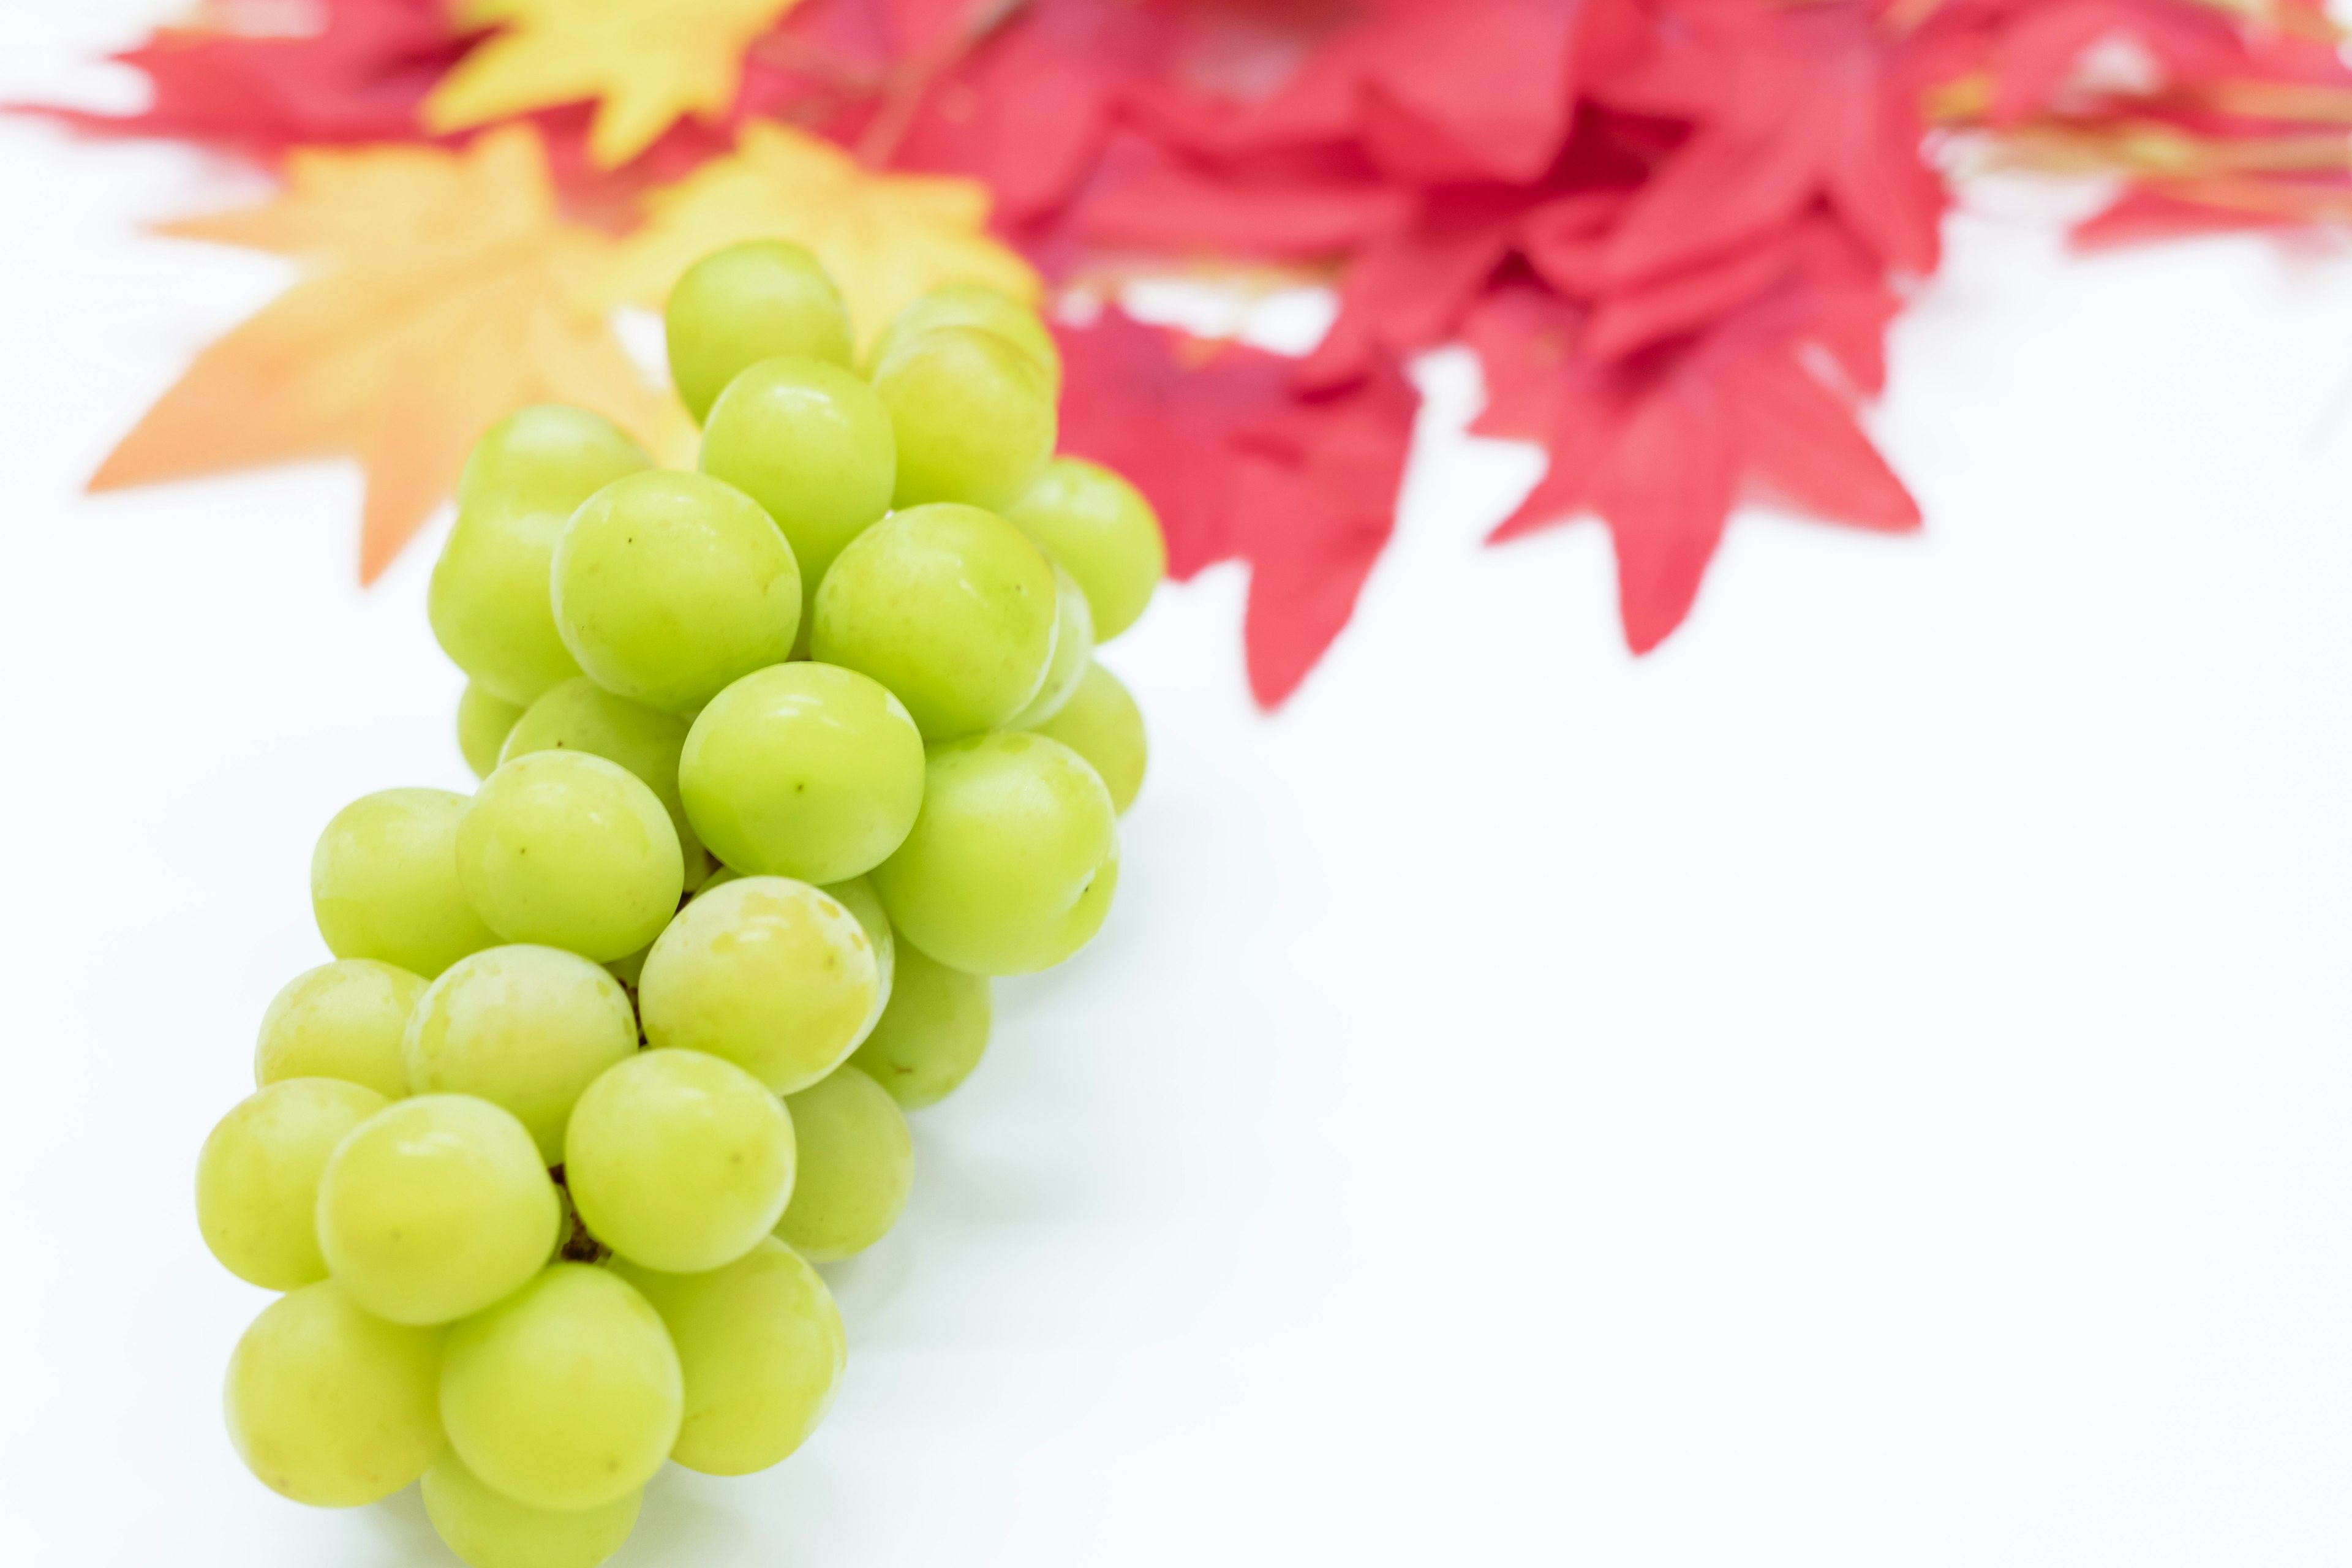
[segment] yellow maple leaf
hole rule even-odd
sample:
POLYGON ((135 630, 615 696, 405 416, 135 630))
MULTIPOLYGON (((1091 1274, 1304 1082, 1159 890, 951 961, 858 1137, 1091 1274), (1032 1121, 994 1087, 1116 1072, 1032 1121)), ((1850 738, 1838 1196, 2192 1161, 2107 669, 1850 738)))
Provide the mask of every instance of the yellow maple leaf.
POLYGON ((450 133, 556 105, 592 100, 599 104, 589 139, 590 156, 600 167, 616 167, 639 154, 683 115, 723 116, 735 103, 744 51, 798 0, 463 0, 453 17, 466 26, 501 25, 504 30, 468 53, 440 82, 422 105, 422 122, 435 134, 450 133))
POLYGON ((372 581, 452 490, 467 449, 483 429, 517 406, 562 400, 601 412, 658 452, 676 452, 692 436, 675 397, 648 382, 614 338, 609 319, 614 241, 559 219, 537 132, 523 126, 490 133, 461 154, 421 147, 299 152, 288 162, 289 190, 260 208, 168 226, 168 232, 296 255, 312 273, 205 350, 104 461, 89 488, 105 490, 298 458, 348 455, 366 469, 361 577, 372 581))
POLYGON ((982 283, 1032 303, 1040 292, 1037 276, 1024 259, 984 232, 991 200, 984 185, 961 178, 876 174, 830 142, 781 125, 752 121, 742 128, 736 153, 649 196, 646 226, 625 241, 619 284, 625 296, 657 310, 684 269, 709 251, 750 239, 782 238, 803 244, 821 261, 844 295, 859 344, 867 344, 904 306, 929 289, 950 282, 982 283))

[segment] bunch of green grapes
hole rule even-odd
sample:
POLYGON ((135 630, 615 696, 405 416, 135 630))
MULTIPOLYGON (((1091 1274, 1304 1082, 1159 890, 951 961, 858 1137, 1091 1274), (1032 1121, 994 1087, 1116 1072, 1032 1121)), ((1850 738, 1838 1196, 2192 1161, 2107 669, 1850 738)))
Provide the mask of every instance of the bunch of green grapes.
POLYGON ((198 1159, 198 1223, 215 1257, 240 1279, 279 1293, 235 1349, 226 1399, 231 1440, 257 1478, 300 1503, 356 1507, 418 1483, 435 1527, 471 1568, 593 1568, 628 1536, 646 1482, 665 1462, 734 1476, 786 1459, 824 1418, 845 1365, 843 1323, 817 1264, 870 1247, 901 1214, 914 1173, 906 1112, 940 1100, 974 1071, 991 1036, 991 978, 1058 964, 1097 934, 1118 879, 1118 823, 1141 784, 1147 746, 1136 704, 1094 651, 1137 619, 1165 568, 1158 521, 1137 491, 1103 468, 1054 456, 1060 367, 1053 337, 1025 306, 979 288, 939 289, 892 321, 861 365, 835 286, 798 247, 754 243, 707 257, 677 287, 667 319, 673 377, 704 432, 696 471, 662 471, 620 430, 576 408, 527 407, 482 437, 460 479, 458 517, 430 583, 432 629, 468 679, 457 726, 478 790, 392 789, 354 801, 328 824, 311 862, 313 910, 333 960, 287 984, 262 1020, 254 1093, 218 1123, 198 1159))

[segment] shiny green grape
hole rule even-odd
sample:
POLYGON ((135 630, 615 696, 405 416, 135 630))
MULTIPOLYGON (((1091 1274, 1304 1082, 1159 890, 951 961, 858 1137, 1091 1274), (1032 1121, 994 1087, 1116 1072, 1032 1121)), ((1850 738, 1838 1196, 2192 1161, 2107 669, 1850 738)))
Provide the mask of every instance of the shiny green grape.
POLYGON ((452 1330, 444 1354, 440 1384, 441 1413, 452 1447, 467 1468, 495 1491, 534 1508, 573 1512, 608 1506, 635 1492, 660 1468, 677 1436, 683 1405, 679 1361, 657 1313, 626 1281, 604 1269, 573 1262, 551 1267, 521 1289, 452 1330))
POLYGON ((1139 792, 1146 772, 1148 746, 1142 716, 1131 695, 1111 672, 1096 662, 1089 666, 1074 693, 1059 712, 1033 727, 1035 732, 1063 743, 1084 758, 1103 780, 1117 813, 1124 816, 1139 792))
POLYGON ((700 473, 657 471, 628 477, 595 493, 572 515, 556 543, 551 568, 554 612, 563 642, 586 675, 614 694, 671 712, 689 713, 743 674, 789 658, 800 622, 803 584, 791 548, 766 513, 741 491, 700 473))
POLYGON ((898 947, 897 981, 881 1019, 848 1064, 866 1073, 906 1110, 917 1110, 937 1102, 961 1085, 977 1067, 989 1042, 992 1018, 992 986, 988 978, 950 969, 906 942, 898 947))
POLYGON ((982 284, 950 284, 925 294, 902 310, 887 326, 868 357, 869 369, 877 369, 899 346, 934 329, 948 326, 976 327, 998 333, 1045 368, 1057 398, 1063 374, 1060 352, 1052 333, 1035 310, 1008 295, 982 284))
POLYGON ((861 1041, 878 1015, 879 977, 877 950, 855 917, 835 899, 806 883, 754 876, 730 880, 697 895, 662 933, 644 964, 639 991, 640 1017, 650 1047, 698 1050, 732 1061, 778 1093, 791 1093, 832 1071, 861 1041))
POLYGON ((678 763, 688 728, 686 719, 612 694, 583 676, 551 689, 520 717, 505 742, 499 762, 542 750, 572 750, 606 758, 635 775, 651 790, 668 811, 687 860, 695 861, 700 846, 683 808, 678 789, 678 763))
POLYGON ((357 1507, 390 1496, 421 1476, 445 1447, 436 1405, 444 1331, 395 1325, 365 1312, 331 1281, 321 1281, 288 1293, 265 1310, 243 1334, 229 1362, 225 1403, 230 1439, 245 1464, 262 1483, 292 1500, 318 1507, 357 1507))
POLYGON ((1049 369, 1008 339, 984 329, 949 324, 905 340, 877 367, 874 388, 891 418, 898 455, 892 504, 900 508, 949 500, 998 510, 1019 500, 1046 468, 1056 440, 1055 380, 1049 369))
POLYGON ((635 1490, 599 1507, 574 1512, 536 1509, 508 1497, 486 1485, 453 1453, 446 1453, 422 1478, 421 1494, 428 1518, 444 1542, 467 1568, 596 1568, 625 1544, 639 1515, 643 1491, 635 1490))
POLYGON ((310 870, 313 913, 327 947, 339 958, 372 958, 430 978, 467 953, 495 944, 499 937, 475 912, 458 881, 456 851, 458 825, 467 807, 467 797, 441 790, 401 787, 363 796, 335 815, 316 843, 310 870))
POLYGON ((642 449, 602 417, 580 409, 544 405, 520 410, 491 428, 476 446, 458 483, 458 516, 432 574, 426 605, 432 630, 446 655, 492 698, 526 707, 549 687, 580 671, 556 630, 550 593, 550 561, 563 521, 583 500, 614 479, 651 465, 642 449))
POLYGON ((530 1132, 512 1114, 485 1100, 462 1095, 424 1095, 394 1103, 352 1131, 330 1155, 318 1189, 318 1241, 333 1279, 362 1308, 393 1321, 420 1325, 449 1321, 478 1310, 518 1289, 539 1270, 554 1246, 562 1208, 530 1132))
POLYGON ((325 1279, 329 1273, 317 1240, 316 1212, 321 1173, 341 1139, 389 1103, 383 1096, 359 1085, 325 1078, 300 1078, 265 1087, 232 1109, 212 1131, 200 1152, 195 1181, 199 1229, 215 1257, 236 1277, 267 1289, 284 1292, 325 1279))
POLYGON ((1166 549, 1160 526, 1151 505, 1124 479, 1107 468, 1082 459, 1061 458, 1050 464, 1040 479, 1003 515, 1067 570, 1085 590, 1092 610, 1096 641, 1108 643, 1139 618, 1166 571, 1166 549))
POLYGON ((833 1400, 845 1364, 845 1339, 838 1311, 824 1280, 808 1263, 780 1242, 764 1237, 751 1251, 722 1269, 694 1275, 661 1274, 616 1259, 613 1269, 635 1286, 660 1314, 680 1358, 684 1387, 684 1418, 671 1457, 683 1467, 708 1474, 735 1476, 764 1469, 790 1456, 821 1423, 833 1400))
POLYGON ((565 1128, 578 1099, 607 1068, 637 1054, 638 1035, 634 1014, 620 983, 603 968, 570 952, 545 946, 510 944, 467 956, 434 981, 410 1019, 404 1037, 404 1059, 411 1089, 418 1094, 462 1094, 478 1097, 512 1112, 530 1132, 545 1166, 562 1163, 565 1128))
POLYGON ((501 747, 524 709, 491 694, 470 680, 461 695, 456 721, 460 752, 478 778, 486 777, 497 765, 501 747))
POLYGON ((866 676, 836 666, 802 661, 771 667, 742 678, 719 693, 698 716, 685 744, 678 777, 688 818, 719 859, 740 871, 826 883, 863 875, 898 847, 913 822, 920 802, 924 767, 923 740, 906 707, 882 685, 866 676))
POLYGON ((564 1173, 572 1201, 591 1233, 622 1257, 648 1268, 674 1273, 696 1273, 722 1267, 741 1256, 773 1227, 791 1193, 794 1170, 793 1130, 778 1097, 740 1066, 698 1051, 674 1049, 642 1052, 606 1071, 581 1098, 565 1141, 564 1173))
POLYGON ((659 797, 626 770, 601 757, 570 750, 529 752, 504 763, 479 788, 457 834, 457 869, 467 897, 493 931, 509 941, 561 947, 600 962, 619 958, 654 941, 677 908, 686 870, 676 832, 659 797))
POLYGON ((768 240, 743 243, 709 254, 690 267, 673 289, 666 311, 667 350, 673 382, 689 412, 701 422, 730 383, 750 365, 781 355, 805 356, 847 368, 855 363, 849 320, 839 292, 811 253, 790 241, 768 240))
POLYGON ((1081 757, 1058 742, 1024 732, 1001 732, 937 746, 930 752, 923 808, 905 844, 871 875, 894 926, 908 942, 952 967, 981 974, 1022 974, 1059 963, 1093 937, 1108 911, 1119 869, 1116 815, 1107 787, 1081 757))
POLYGON ((885 909, 868 877, 861 877, 824 886, 821 889, 838 902, 856 919, 876 953, 878 975, 877 993, 874 1009, 877 1021, 888 1004, 894 987, 897 942, 885 909))
POLYGON ((254 1058, 257 1088, 296 1078, 330 1078, 372 1089, 387 1100, 405 1097, 407 1081, 402 1046, 408 1017, 428 984, 412 972, 371 960, 347 958, 309 970, 286 984, 270 1003, 261 1024, 254 1058))
POLYGON ((803 636, 808 632, 810 603, 824 574, 846 543, 883 516, 890 504, 898 463, 890 419, 869 384, 835 364, 801 356, 762 361, 738 376, 710 412, 698 458, 700 470, 745 492, 766 511, 791 544, 803 587, 803 636))
POLYGON ((1015 729, 1033 729, 1057 714, 1076 690, 1089 667, 1094 642, 1090 610, 1083 590, 1064 568, 1055 566, 1057 587, 1057 627, 1052 661, 1037 694, 1005 727, 1015 729))
POLYGON ((798 1171, 792 1197, 775 1233, 807 1258, 822 1261, 851 1256, 877 1242, 896 1222, 908 1199, 913 1177, 913 1148, 904 1114, 890 1095, 855 1067, 845 1066, 816 1084, 786 1099, 798 1142, 798 1171))
POLYGON ((812 650, 816 660, 858 671, 878 681, 903 701, 927 741, 945 740, 1002 726, 1035 697, 1050 666, 1059 608, 1052 563, 1016 530, 990 513, 967 506, 932 504, 898 512, 854 540, 827 573, 816 596, 812 650))

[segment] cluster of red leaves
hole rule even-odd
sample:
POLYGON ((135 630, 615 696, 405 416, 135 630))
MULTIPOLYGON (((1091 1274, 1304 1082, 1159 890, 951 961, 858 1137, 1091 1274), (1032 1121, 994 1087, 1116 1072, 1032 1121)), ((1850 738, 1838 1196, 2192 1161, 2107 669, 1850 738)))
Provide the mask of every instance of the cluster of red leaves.
MULTIPOLYGON (((728 148, 736 121, 782 119, 838 140, 874 164, 972 175, 993 188, 1000 226, 1051 275, 1068 279, 1110 256, 1183 263, 1212 257, 1330 269, 1342 306, 1327 341, 1304 360, 1198 344, 1108 312, 1064 334, 1070 367, 1065 445, 1129 470, 1160 508, 1177 574, 1237 557, 1255 573, 1246 628, 1253 689, 1269 705, 1288 695, 1339 631, 1390 533, 1417 401, 1401 368, 1418 351, 1465 341, 1483 363, 1489 398, 1476 429, 1543 446, 1549 467, 1496 540, 1591 513, 1612 531, 1627 642, 1646 652, 1683 621, 1735 505, 1752 498, 1870 530, 1916 529, 1920 512, 1856 421, 1885 379, 1884 332, 1911 283, 1935 270, 1945 185, 1925 153, 1934 120, 1994 130, 2038 162, 2102 167, 2139 176, 2094 233, 2110 238, 2352 209, 2340 129, 2328 161, 2278 123, 2352 120, 2352 95, 2315 1, 2180 0, 805 0, 750 49, 729 123, 680 122, 626 170, 598 174, 581 150, 584 106, 538 115, 578 206, 606 214, 728 148), (2084 75, 2122 39, 2146 77, 2118 84, 2084 75)), ((223 142, 268 154, 301 143, 415 136, 417 103, 472 40, 452 37, 437 0, 318 0, 323 27, 306 37, 166 36, 127 57, 154 81, 154 106, 110 128, 223 142)))

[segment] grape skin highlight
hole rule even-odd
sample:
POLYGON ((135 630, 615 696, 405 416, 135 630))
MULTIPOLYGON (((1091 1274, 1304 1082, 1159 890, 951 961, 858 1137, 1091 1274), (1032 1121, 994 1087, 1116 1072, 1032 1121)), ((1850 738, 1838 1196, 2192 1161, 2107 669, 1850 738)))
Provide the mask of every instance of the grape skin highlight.
POLYGON ((657 1313, 630 1285, 608 1270, 563 1262, 451 1331, 442 1363, 440 1406, 452 1447, 468 1469, 499 1493, 535 1508, 571 1512, 606 1506, 636 1492, 662 1465, 677 1436, 684 1400, 679 1361, 657 1313))
POLYGON ((906 1120, 895 1100, 856 1068, 845 1066, 820 1082, 786 1099, 798 1142, 799 1165, 792 1199, 775 1230, 778 1237, 804 1257, 818 1261, 841 1258, 866 1249, 886 1235, 905 1207, 913 1179, 913 1148, 906 1120))
POLYGON ((631 1533, 642 1506, 642 1489, 595 1508, 572 1512, 536 1509, 499 1493, 476 1477, 455 1453, 445 1453, 422 1478, 421 1493, 428 1518, 448 1549, 469 1568, 595 1568, 619 1550, 631 1533))
POLYGON ((236 1277, 268 1289, 287 1291, 327 1278, 328 1268, 319 1247, 315 1217, 320 1177, 329 1157, 344 1136, 389 1103, 383 1096, 358 1085, 323 1078, 299 1078, 265 1087, 232 1109, 207 1138, 198 1158, 195 1201, 200 1230, 215 1258, 236 1277))
POLYGON ((565 1173, 572 1201, 593 1234, 621 1256, 647 1268, 676 1273, 697 1273, 723 1267, 740 1258, 772 1230, 790 1196, 795 1172, 795 1133, 780 1100, 759 1080, 731 1062, 696 1051, 672 1049, 638 1053, 607 1071, 582 1096, 571 1120, 565 1144, 565 1173))
POLYGON ((390 1100, 408 1093, 403 1046, 407 1019, 428 984, 423 977, 391 964, 365 959, 343 959, 310 969, 287 984, 271 1001, 260 1026, 254 1060, 257 1088, 294 1078, 331 1078, 366 1087, 390 1100))
POLYGON ((620 765, 582 752, 551 751, 527 753, 504 763, 479 789, 458 826, 455 861, 465 895, 492 930, 509 942, 561 947, 602 963, 618 958, 653 942, 675 910, 684 885, 685 864, 676 831, 658 796, 620 765))
POLYGON ((436 789, 399 788, 365 795, 336 813, 316 843, 310 870, 313 910, 321 936, 335 957, 374 959, 430 978, 467 953, 496 944, 499 936, 477 915, 458 880, 456 848, 459 822, 467 809, 467 797, 436 789))
POLYGON ((436 1412, 443 1331, 394 1325, 364 1312, 330 1280, 295 1289, 264 1310, 240 1339, 228 1367, 225 1404, 231 1443, 252 1473, 274 1490, 298 1502, 320 1507, 353 1508, 390 1496, 421 1476, 444 1448, 444 1435, 436 1412))

